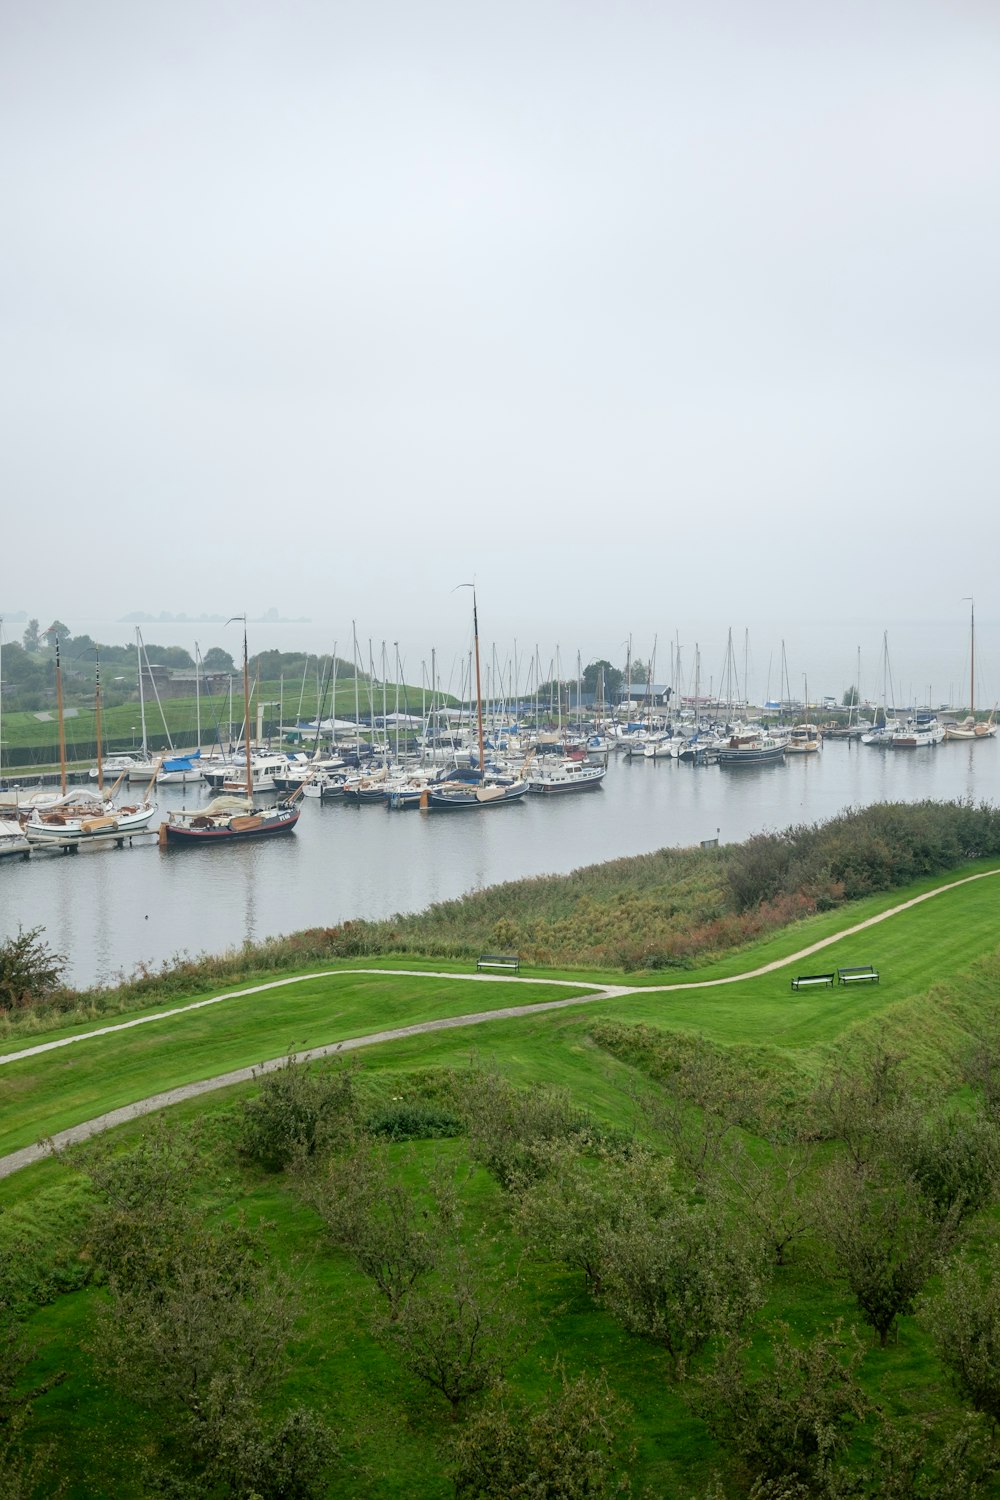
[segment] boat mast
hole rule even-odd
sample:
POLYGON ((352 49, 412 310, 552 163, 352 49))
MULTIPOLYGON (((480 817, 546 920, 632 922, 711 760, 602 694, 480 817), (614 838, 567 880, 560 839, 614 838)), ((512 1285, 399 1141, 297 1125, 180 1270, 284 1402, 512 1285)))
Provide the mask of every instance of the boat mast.
POLYGON ((975 685, 975 646, 974 623, 974 601, 970 596, 970 703, 969 710, 970 716, 975 717, 974 701, 975 685))
POLYGON ((136 626, 136 643, 139 693, 142 739, 141 748, 143 762, 147 762, 149 758, 147 742, 147 736, 144 705, 144 691, 142 667, 142 641, 140 629, 136 626))
POLYGON ((195 645, 195 675, 196 697, 196 721, 197 747, 200 756, 201 744, 200 705, 200 653, 199 646, 196 640, 195 645))
POLYGON ((55 637, 55 662, 58 738, 60 762, 60 783, 61 795, 65 796, 67 791, 66 748, 64 718, 64 712, 59 637, 55 637))
POLYGON ((477 606, 475 587, 473 584, 473 612, 477 707, 477 723, 478 745, 480 780, 484 778, 485 764, 480 659, 477 606))
POLYGON ((250 694, 246 618, 244 615, 243 657, 244 705, 245 709, 244 720, 244 737, 247 795, 248 799, 252 799, 252 768, 250 726, 250 694))
POLYGON ((99 650, 96 654, 95 703, 95 727, 97 743, 97 780, 99 793, 103 791, 102 727, 101 720, 101 696, 99 650))

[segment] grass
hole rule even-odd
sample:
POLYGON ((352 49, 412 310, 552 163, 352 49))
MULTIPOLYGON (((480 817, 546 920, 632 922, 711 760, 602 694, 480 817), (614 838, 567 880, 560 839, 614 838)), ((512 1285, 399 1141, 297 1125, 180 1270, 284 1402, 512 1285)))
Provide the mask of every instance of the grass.
MULTIPOLYGON (((646 1081, 641 1066, 594 1041, 597 1023, 641 1024, 660 1033, 695 1032, 782 1075, 813 1077, 832 1059, 851 1058, 877 1032, 901 1040, 920 1073, 954 1083, 952 1061, 969 1034, 995 1006, 1000 977, 996 918, 1000 878, 960 885, 851 938, 839 938, 808 963, 811 970, 870 960, 883 972, 880 985, 791 992, 788 967, 756 978, 698 988, 781 958, 942 883, 997 866, 980 864, 801 922, 755 947, 685 975, 629 975, 634 993, 574 1008, 387 1042, 360 1055, 366 1086, 387 1095, 478 1060, 495 1064, 516 1083, 562 1086, 597 1117, 624 1130, 635 1126, 633 1092, 646 1081)), ((446 1456, 452 1425, 370 1336, 367 1287, 345 1257, 324 1245, 316 1220, 281 1177, 263 1177, 238 1162, 232 1147, 239 1103, 253 1085, 179 1105, 169 1113, 181 1130, 198 1132, 200 1177, 191 1187, 210 1219, 244 1212, 269 1223, 269 1254, 294 1273, 302 1305, 293 1372, 281 1396, 326 1411, 340 1431, 341 1455, 329 1494, 339 1500, 450 1496, 446 1456)), ((167 1018, 0 1068, 0 1151, 177 1083, 341 1038, 506 1004, 544 1001, 558 994, 548 985, 506 983, 352 973, 357 961, 336 966, 337 974, 167 1018)), ((163 1438, 155 1417, 97 1381, 86 1349, 102 1293, 85 1280, 87 1190, 84 1150, 70 1160, 50 1160, 0 1182, 0 1256, 10 1243, 30 1246, 43 1305, 32 1316, 28 1333, 38 1349, 30 1379, 66 1369, 70 1377, 35 1402, 30 1437, 34 1445, 54 1444, 70 1500, 105 1494, 139 1500, 135 1454, 163 1438)), ((513 1307, 532 1335, 511 1376, 522 1393, 542 1395, 557 1353, 570 1371, 606 1369, 611 1387, 630 1405, 638 1458, 634 1474, 649 1494, 688 1498, 701 1494, 720 1455, 668 1376, 660 1350, 627 1336, 585 1293, 575 1274, 528 1259, 513 1307)), ((867 1352, 861 1376, 870 1396, 890 1414, 908 1419, 924 1413, 951 1420, 957 1409, 925 1333, 915 1319, 903 1319, 899 1343, 867 1352)), ((763 1358, 777 1318, 804 1337, 838 1317, 856 1321, 853 1305, 802 1250, 777 1274, 755 1335, 756 1357, 763 1358)), ((518 1253, 498 1191, 480 1169, 468 1170, 464 1140, 392 1148, 398 1171, 406 1177, 432 1161, 447 1163, 460 1179, 470 1225, 489 1229, 497 1265, 517 1263, 518 1253)), ((6 1042, 3 1050, 78 1033, 94 1023, 83 1020, 6 1042)), ((622 975, 548 970, 547 976, 621 984, 622 975)), ((377 971, 433 965, 396 956, 362 962, 377 971)), ((124 1143, 148 1127, 148 1121, 116 1133, 124 1143)), ((870 1430, 855 1445, 860 1460, 870 1445, 870 1430)), ((120 1020, 150 1015, 138 1005, 120 1020)))

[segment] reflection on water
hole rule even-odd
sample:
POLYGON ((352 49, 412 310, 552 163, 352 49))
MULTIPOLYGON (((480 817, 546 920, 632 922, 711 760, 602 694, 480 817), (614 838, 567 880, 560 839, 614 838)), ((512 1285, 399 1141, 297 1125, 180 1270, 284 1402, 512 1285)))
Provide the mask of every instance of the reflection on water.
MULTIPOLYGON (((713 838, 732 843, 756 832, 823 820, 844 808, 884 800, 998 800, 1000 740, 908 752, 879 752, 857 744, 829 742, 819 755, 741 769, 697 768, 670 761, 613 761, 601 791, 564 798, 539 798, 485 811, 433 815, 306 800, 296 834, 275 841, 210 848, 161 850, 152 842, 129 849, 85 849, 70 857, 51 853, 0 863, 0 935, 43 924, 49 943, 70 956, 72 982, 82 985, 105 981, 142 963, 156 966, 178 954, 212 952, 307 927, 335 925, 351 917, 387 917, 501 882, 713 838)), ((175 804, 164 788, 159 798, 161 810, 175 804)))

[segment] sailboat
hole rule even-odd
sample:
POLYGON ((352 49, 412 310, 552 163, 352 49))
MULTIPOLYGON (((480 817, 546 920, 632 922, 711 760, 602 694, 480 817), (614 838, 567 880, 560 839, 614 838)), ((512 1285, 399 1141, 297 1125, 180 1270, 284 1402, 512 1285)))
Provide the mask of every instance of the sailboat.
POLYGON ((520 776, 505 777, 487 772, 485 760, 480 655, 477 605, 474 585, 463 585, 473 588, 473 627, 476 683, 478 755, 477 769, 463 774, 469 779, 453 780, 429 786, 421 797, 420 806, 432 810, 455 810, 505 805, 521 799, 529 790, 528 782, 520 776))
MULTIPOLYGON (((94 838, 128 834, 145 829, 152 819, 157 807, 146 795, 137 803, 117 806, 112 799, 118 783, 105 795, 103 783, 103 762, 98 754, 97 788, 77 788, 69 790, 67 784, 66 747, 59 639, 55 639, 55 670, 60 763, 60 795, 43 806, 36 806, 24 826, 25 835, 31 844, 77 845, 94 838)), ((96 733, 98 748, 101 744, 101 704, 100 667, 98 658, 96 681, 96 733)))
POLYGON ((215 798, 202 809, 171 811, 159 830, 160 847, 174 844, 187 846, 226 843, 287 833, 294 830, 302 809, 295 805, 297 792, 270 808, 256 809, 253 802, 254 776, 249 730, 250 696, 246 622, 244 616, 243 663, 245 713, 244 724, 245 780, 241 794, 227 794, 215 798))
POLYGON ((975 716, 975 631, 974 600, 970 599, 970 686, 969 713, 961 724, 945 724, 944 735, 945 740, 971 741, 996 737, 997 729, 992 712, 987 721, 977 722, 975 716))

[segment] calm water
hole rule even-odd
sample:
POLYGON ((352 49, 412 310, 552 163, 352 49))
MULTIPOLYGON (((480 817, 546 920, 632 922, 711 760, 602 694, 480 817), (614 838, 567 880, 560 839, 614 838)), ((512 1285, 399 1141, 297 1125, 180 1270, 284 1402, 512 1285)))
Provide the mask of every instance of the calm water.
MULTIPOLYGON (((737 770, 614 759, 599 792, 554 799, 530 797, 520 804, 479 813, 425 814, 306 800, 296 833, 282 840, 214 849, 159 849, 153 842, 129 849, 89 849, 72 856, 50 853, 0 863, 0 936, 42 924, 52 945, 69 956, 71 982, 81 986, 106 980, 141 963, 158 964, 176 954, 210 952, 298 929, 408 911, 501 881, 568 870, 609 859, 719 837, 722 842, 738 841, 756 831, 821 820, 846 807, 888 800, 1000 800, 1000 740, 908 752, 880 752, 847 743, 828 743, 819 755, 791 758, 784 764, 737 770)), ((179 788, 158 797, 161 809, 180 804, 179 788)))

